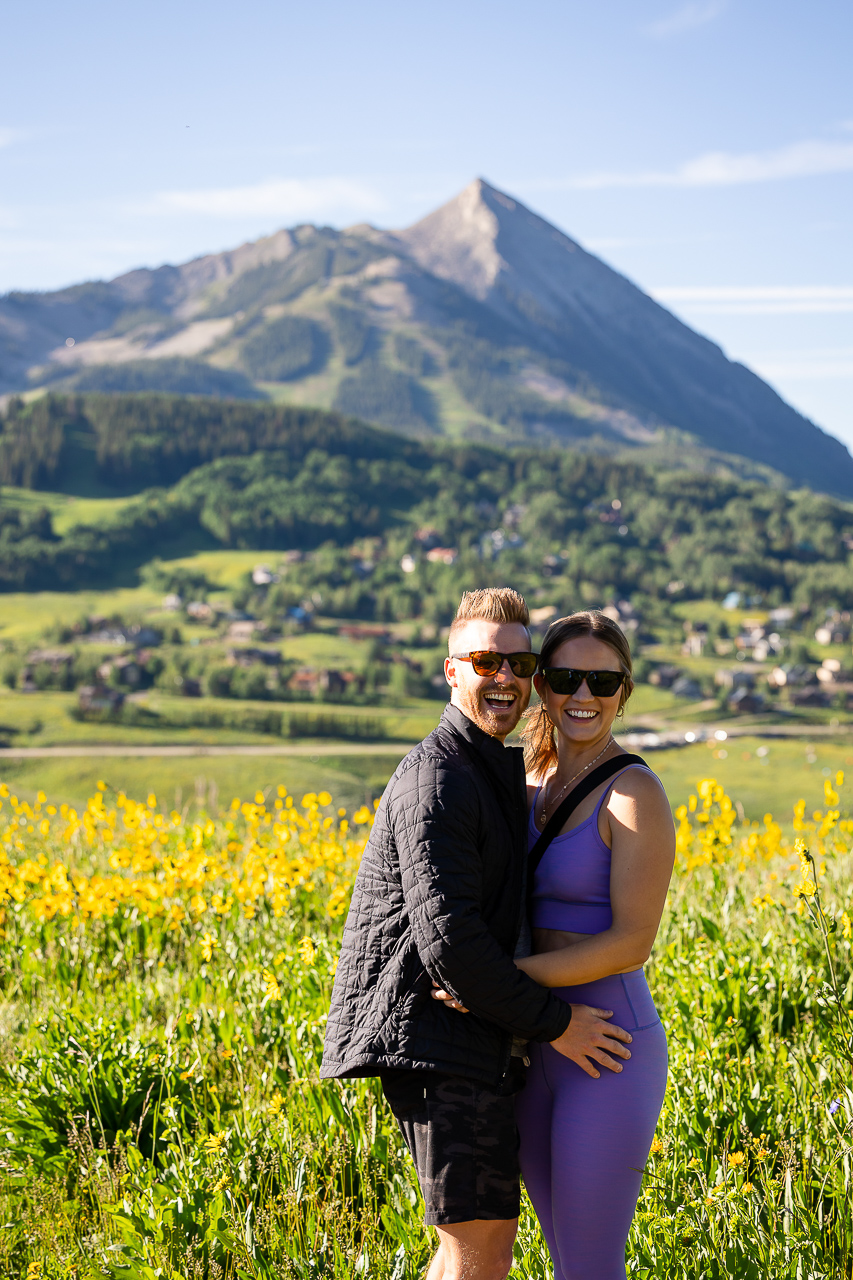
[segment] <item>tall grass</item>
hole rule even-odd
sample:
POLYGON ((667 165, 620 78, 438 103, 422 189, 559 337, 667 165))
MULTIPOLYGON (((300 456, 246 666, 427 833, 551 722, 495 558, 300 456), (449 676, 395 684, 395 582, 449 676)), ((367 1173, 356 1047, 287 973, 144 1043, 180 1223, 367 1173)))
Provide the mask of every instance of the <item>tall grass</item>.
MULTIPOLYGON (((225 1278, 419 1276, 431 1252, 409 1163, 375 1080, 319 1084, 317 1074, 325 1016, 349 889, 373 816, 367 806, 347 815, 322 791, 296 803, 281 788, 193 822, 101 787, 84 811, 19 802, 0 786, 0 1075, 0 1277, 225 1278)), ((840 774, 810 815, 797 803, 788 834, 769 816, 760 824, 739 823, 731 799, 710 779, 678 810, 678 867, 649 978, 670 1036, 670 1085, 628 1250, 631 1277, 838 1277, 851 1275, 851 933, 850 878, 853 825, 842 817, 840 774)), ((551 1273, 533 1214, 524 1211, 513 1274, 539 1278, 551 1273)))

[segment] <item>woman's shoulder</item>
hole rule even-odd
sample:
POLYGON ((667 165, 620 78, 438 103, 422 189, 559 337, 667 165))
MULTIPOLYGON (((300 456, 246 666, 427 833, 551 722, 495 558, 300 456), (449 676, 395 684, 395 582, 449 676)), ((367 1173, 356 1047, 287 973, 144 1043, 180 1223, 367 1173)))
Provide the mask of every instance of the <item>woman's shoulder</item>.
POLYGON ((658 806, 664 804, 669 810, 669 802, 661 780, 645 762, 626 761, 626 767, 616 777, 610 788, 610 799, 621 797, 632 799, 643 806, 650 805, 658 806))

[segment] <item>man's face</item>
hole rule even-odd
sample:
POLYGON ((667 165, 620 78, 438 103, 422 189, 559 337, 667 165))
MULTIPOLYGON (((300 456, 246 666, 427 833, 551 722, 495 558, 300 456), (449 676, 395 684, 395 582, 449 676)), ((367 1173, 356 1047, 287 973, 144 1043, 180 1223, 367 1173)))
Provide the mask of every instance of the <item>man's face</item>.
MULTIPOLYGON (((491 676, 481 677, 476 674, 470 662, 451 657, 445 660, 445 676, 452 690, 451 703, 456 706, 484 732, 502 741, 516 726, 530 699, 532 679, 514 676, 506 660, 498 672, 491 676)), ((459 654, 485 650, 507 654, 530 651, 529 639, 525 628, 520 624, 475 620, 465 624, 453 638, 453 652, 459 654)))

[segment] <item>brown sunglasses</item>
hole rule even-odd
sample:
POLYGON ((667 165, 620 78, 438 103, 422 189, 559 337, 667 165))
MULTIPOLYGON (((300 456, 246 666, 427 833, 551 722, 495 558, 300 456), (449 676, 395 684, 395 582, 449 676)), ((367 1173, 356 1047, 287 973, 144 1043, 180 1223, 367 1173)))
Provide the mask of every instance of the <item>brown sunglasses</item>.
POLYGON ((454 654, 450 656, 455 660, 470 661, 476 674, 482 677, 494 676, 500 670, 505 660, 509 663, 512 673, 519 678, 531 678, 535 671, 538 661, 538 655, 531 652, 519 652, 508 654, 491 651, 474 651, 466 654, 454 654))

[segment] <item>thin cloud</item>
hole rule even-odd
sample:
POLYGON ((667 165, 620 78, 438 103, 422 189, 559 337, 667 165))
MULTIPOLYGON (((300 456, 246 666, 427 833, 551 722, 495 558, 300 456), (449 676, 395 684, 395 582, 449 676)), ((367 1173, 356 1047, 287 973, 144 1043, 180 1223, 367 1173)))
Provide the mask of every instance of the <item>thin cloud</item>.
POLYGON ((555 185, 572 189, 597 189, 618 187, 701 187, 737 185, 853 171, 853 143, 835 141, 807 140, 767 151, 738 154, 723 152, 710 152, 688 161, 673 171, 651 171, 635 173, 603 172, 577 176, 555 185))
POLYGON ((744 361, 763 376, 769 378, 808 380, 840 379, 853 378, 853 347, 811 349, 755 353, 744 361))
POLYGON ((362 183, 348 179, 331 177, 311 179, 272 179, 250 185, 204 189, 179 190, 159 193, 140 211, 156 214, 187 214, 217 218, 238 218, 248 216, 312 219, 345 212, 374 213, 384 209, 384 202, 377 192, 362 183))
POLYGON ((719 234, 713 232, 678 235, 656 236, 609 236, 584 238, 582 244, 585 249, 598 253, 629 248, 679 244, 694 245, 719 240, 719 234))
POLYGON ((690 0, 668 15, 648 26, 647 31, 654 39, 664 39, 707 24, 721 15, 727 6, 726 0, 690 0))
POLYGON ((18 140, 22 135, 21 131, 8 127, 0 126, 0 148, 4 148, 11 145, 18 140))
POLYGON ((728 315, 812 314, 853 313, 853 287, 849 286, 678 286, 660 287, 650 290, 651 297, 666 305, 674 305, 692 313, 728 315))

